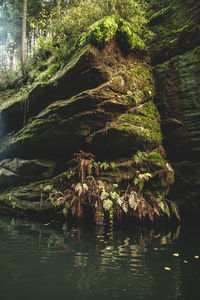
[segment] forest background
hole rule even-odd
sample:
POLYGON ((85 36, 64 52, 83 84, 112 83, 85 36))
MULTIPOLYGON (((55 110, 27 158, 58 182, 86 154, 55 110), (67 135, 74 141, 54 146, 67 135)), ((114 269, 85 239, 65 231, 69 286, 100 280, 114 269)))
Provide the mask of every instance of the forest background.
POLYGON ((103 17, 110 15, 115 15, 123 18, 129 22, 133 27, 135 32, 144 39, 151 38, 152 34, 147 28, 146 8, 147 4, 142 0, 65 0, 0 0, 0 50, 1 54, 0 59, 0 90, 3 90, 25 84, 39 79, 39 74, 51 65, 54 73, 65 64, 71 48, 80 34, 88 30, 89 26, 103 17))

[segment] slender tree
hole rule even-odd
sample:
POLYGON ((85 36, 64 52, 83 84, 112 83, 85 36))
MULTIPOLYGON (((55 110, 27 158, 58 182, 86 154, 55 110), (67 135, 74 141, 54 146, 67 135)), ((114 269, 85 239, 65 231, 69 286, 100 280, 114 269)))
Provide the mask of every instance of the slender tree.
POLYGON ((57 10, 58 18, 61 14, 61 0, 57 0, 57 10))
POLYGON ((27 17, 27 0, 23 0, 23 9, 22 26, 22 45, 21 47, 22 51, 21 55, 22 61, 22 74, 25 75, 25 68, 26 54, 27 50, 26 49, 26 29, 27 25, 26 27, 27 17))

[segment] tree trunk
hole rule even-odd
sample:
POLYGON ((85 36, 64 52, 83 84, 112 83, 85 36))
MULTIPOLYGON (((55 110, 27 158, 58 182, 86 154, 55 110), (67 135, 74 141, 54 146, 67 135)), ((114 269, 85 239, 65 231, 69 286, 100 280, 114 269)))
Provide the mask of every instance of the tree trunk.
POLYGON ((15 48, 11 47, 9 60, 10 62, 9 70, 12 72, 14 69, 14 49, 15 48))
POLYGON ((21 55, 22 61, 22 73, 24 77, 25 75, 25 68, 26 54, 27 50, 26 52, 26 27, 27 11, 27 0, 23 0, 23 10, 22 27, 22 51, 21 55))
POLYGON ((113 14, 115 12, 116 8, 116 1, 114 0, 107 0, 108 14, 113 14))
POLYGON ((58 18, 61 14, 61 0, 57 0, 57 10, 58 18))

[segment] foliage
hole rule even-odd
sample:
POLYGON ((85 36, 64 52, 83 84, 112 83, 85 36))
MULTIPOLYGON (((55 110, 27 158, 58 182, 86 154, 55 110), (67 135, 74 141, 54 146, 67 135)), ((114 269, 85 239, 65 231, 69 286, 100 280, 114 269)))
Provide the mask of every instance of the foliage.
MULTIPOLYGON (((28 0, 27 33, 28 56, 25 68, 31 81, 41 79, 36 70, 40 70, 41 67, 48 69, 49 65, 43 63, 51 56, 50 63, 56 63, 60 61, 66 61, 73 51, 89 42, 102 46, 111 39, 118 29, 118 39, 132 49, 146 50, 146 47, 141 38, 143 39, 151 36, 151 32, 147 29, 146 6, 145 1, 129 0, 100 0, 85 0, 61 1, 62 7, 62 13, 58 17, 57 1, 52 0, 48 1, 40 0, 28 0), (100 21, 99 26, 91 24, 100 21), (86 36, 85 32, 89 30, 91 34, 86 36), (100 20, 107 15, 107 17, 102 23, 100 20), (114 22, 115 18, 119 21, 114 22)), ((4 60, 6 65, 1 70, 1 76, 3 81, 2 90, 10 86, 5 83, 10 82, 15 78, 21 78, 21 72, 15 73, 15 76, 11 74, 19 64, 20 58, 21 30, 22 1, 18 0, 1 0, 0 5, 1 16, 0 19, 0 34, 2 37, 5 53, 4 60)), ((46 80, 49 77, 44 75, 46 80)))
POLYGON ((154 221, 155 217, 156 216, 160 217, 166 214, 169 218, 170 216, 170 209, 174 213, 179 220, 180 222, 180 217, 178 209, 175 203, 171 201, 162 199, 162 196, 156 198, 155 195, 151 194, 150 195, 146 195, 146 200, 145 197, 140 192, 130 191, 132 192, 128 193, 127 192, 120 197, 118 199, 118 203, 121 209, 126 213, 131 209, 135 211, 138 218, 142 219, 148 216, 151 221, 154 221))
POLYGON ((173 171, 169 164, 166 164, 165 156, 166 154, 164 149, 162 145, 158 145, 160 146, 157 148, 152 152, 148 153, 139 151, 138 149, 137 153, 136 153, 133 158, 136 164, 140 165, 141 164, 145 163, 150 166, 153 165, 154 165, 160 168, 161 169, 165 169, 165 167, 169 168, 172 172, 173 171))
POLYGON ((90 38, 89 38, 91 43, 97 46, 103 46, 111 40, 116 33, 118 28, 118 25, 114 17, 105 17, 91 25, 89 29, 90 38))
POLYGON ((134 182, 135 186, 137 186, 139 191, 141 191, 143 189, 144 183, 144 182, 149 180, 152 176, 150 173, 143 173, 142 175, 142 173, 138 175, 139 176, 134 178, 134 182))
POLYGON ((78 164, 77 169, 77 174, 80 181, 72 184, 70 188, 65 190, 63 193, 54 189, 49 185, 44 188, 44 191, 50 191, 50 198, 55 206, 63 206, 63 212, 65 216, 67 216, 70 208, 73 215, 80 217, 83 213, 83 204, 89 204, 92 208, 95 215, 95 219, 97 223, 101 223, 103 220, 103 211, 111 211, 113 204, 112 200, 109 199, 109 197, 114 197, 116 193, 112 192, 114 187, 110 188, 112 189, 107 191, 105 183, 99 180, 97 181, 91 174, 93 171, 98 176, 100 168, 106 170, 109 168, 114 168, 114 162, 110 163, 104 162, 102 163, 94 161, 94 155, 82 151, 74 154, 77 159, 78 164))
MULTIPOLYGON (((23 0, 0 0, 0 43, 1 59, 2 61, 0 69, 1 76, 0 79, 0 89, 3 90, 7 88, 18 86, 23 83, 21 70, 21 55, 22 27, 22 20, 23 0)), ((29 0, 27 3, 28 7, 27 30, 27 48, 29 51, 29 55, 31 55, 33 51, 34 38, 33 37, 36 31, 34 28, 33 32, 30 25, 32 18, 38 18, 39 13, 46 4, 43 0, 29 0)), ((24 71, 28 68, 25 65, 24 71)))
POLYGON ((164 199, 162 195, 157 196, 152 193, 143 190, 144 182, 148 181, 153 175, 149 173, 143 173, 139 174, 134 179, 133 185, 129 184, 126 191, 121 190, 118 184, 109 184, 106 182, 98 179, 101 169, 110 170, 116 167, 114 162, 96 162, 93 154, 81 151, 74 154, 77 160, 77 175, 73 176, 73 180, 68 188, 62 192, 55 189, 49 185, 44 188, 44 190, 49 192, 49 197, 55 207, 61 207, 65 216, 71 211, 72 215, 79 217, 83 216, 84 207, 90 206, 94 214, 95 221, 99 224, 103 223, 107 213, 109 215, 109 219, 112 220, 114 216, 120 220, 124 214, 134 215, 140 219, 142 219, 148 216, 152 222, 156 216, 160 217, 166 214, 169 218, 172 211, 179 220, 180 218, 176 204, 168 200, 164 199), (135 191, 133 188, 135 185, 135 191))
POLYGON ((76 48, 82 46, 89 41, 100 46, 102 46, 111 39, 117 30, 122 34, 119 38, 134 48, 146 49, 144 43, 139 37, 139 36, 143 38, 151 35, 146 26, 147 20, 145 16, 145 4, 132 0, 118 0, 116 5, 113 1, 101 0, 103 1, 94 0, 92 1, 86 0, 76 2, 75 5, 66 8, 58 19, 55 13, 52 13, 48 19, 47 30, 38 38, 37 47, 38 51, 36 56, 41 56, 45 58, 47 53, 51 53, 55 60, 66 59, 70 52, 70 48, 76 44, 76 48), (90 33, 87 37, 87 42, 85 33, 88 29, 90 33), (122 19, 126 21, 116 22, 115 18, 118 20, 122 19), (113 2, 113 4, 109 6, 109 2, 113 2), (99 20, 99 24, 93 24, 99 20), (108 17, 102 20, 100 20, 105 17, 108 17))

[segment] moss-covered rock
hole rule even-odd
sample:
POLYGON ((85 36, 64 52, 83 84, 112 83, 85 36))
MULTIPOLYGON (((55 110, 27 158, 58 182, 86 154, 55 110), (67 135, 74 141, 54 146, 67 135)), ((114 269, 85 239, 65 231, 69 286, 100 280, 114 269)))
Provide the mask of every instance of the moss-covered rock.
POLYGON ((200 5, 198 1, 194 0, 179 0, 181 1, 171 0, 162 1, 154 0, 150 1, 149 12, 149 16, 150 20, 151 28, 155 33, 154 37, 150 43, 150 51, 152 59, 153 64, 161 63, 177 55, 183 54, 189 50, 194 48, 200 44, 200 34, 199 19, 200 5))
POLYGON ((117 119, 113 121, 107 126, 106 130, 100 130, 94 133, 88 137, 88 141, 92 146, 92 151, 97 151, 106 152, 110 154, 110 156, 122 155, 127 156, 136 152, 139 148, 143 151, 150 151, 160 145, 162 141, 162 136, 160 128, 159 119, 159 115, 153 103, 149 101, 146 103, 137 107, 132 111, 134 112, 129 111, 125 114, 121 114, 117 119), (110 140, 113 143, 109 143, 110 140), (117 152, 114 150, 117 149, 117 152))
POLYGON ((55 164, 55 162, 44 159, 27 160, 16 158, 12 159, 6 159, 1 161, 0 163, 0 167, 17 175, 24 176, 28 181, 28 177, 30 177, 30 180, 34 178, 35 177, 44 177, 50 175, 52 175, 54 170, 55 164))
POLYGON ((38 216, 41 215, 55 212, 54 208, 52 204, 48 199, 48 194, 45 195, 43 192, 42 187, 45 182, 34 182, 7 190, 1 193, 1 211, 4 212, 25 216, 26 215, 34 215, 38 216))
POLYGON ((194 50, 187 52, 182 55, 174 57, 169 61, 155 67, 154 72, 156 80, 156 85, 157 87, 155 100, 161 113, 163 121, 163 130, 166 137, 166 145, 168 153, 171 157, 175 157, 185 159, 190 159, 190 157, 198 157, 200 149, 199 132, 200 132, 199 121, 200 114, 199 93, 199 75, 200 69, 199 65, 200 61, 195 49, 194 50))
POLYGON ((21 183, 28 181, 26 177, 25 176, 21 176, 10 171, 1 167, 0 172, 0 183, 1 189, 4 189, 9 187, 14 186, 21 183))
POLYGON ((40 76, 41 83, 26 88, 23 95, 17 97, 16 101, 4 95, 4 106, 0 113, 0 125, 3 130, 0 143, 0 166, 17 178, 25 177, 26 181, 14 181, 3 188, 0 195, 2 207, 12 211, 34 213, 39 214, 51 210, 55 211, 53 204, 50 200, 52 191, 56 190, 57 195, 63 195, 65 190, 70 188, 78 181, 76 165, 73 161, 74 153, 82 149, 86 152, 92 152, 96 157, 98 167, 105 161, 116 166, 107 170, 102 169, 100 178, 107 186, 118 184, 120 189, 126 190, 127 186, 131 186, 131 190, 137 189, 133 180, 145 172, 152 177, 148 184, 145 184, 146 194, 151 193, 152 197, 165 196, 173 182, 172 178, 168 181, 167 163, 164 158, 160 157, 152 151, 162 146, 162 136, 160 126, 160 116, 152 100, 154 95, 154 82, 149 63, 148 53, 145 44, 135 33, 130 24, 123 20, 115 17, 106 17, 91 26, 88 32, 81 35, 69 53, 66 53, 66 65, 54 64, 49 66, 40 76), (133 157, 138 150, 145 151, 146 155, 141 164, 136 164, 133 157))
POLYGON ((189 212, 191 207, 193 212, 196 206, 196 211, 200 211, 200 206, 198 201, 199 195, 198 176, 200 145, 200 125, 199 121, 200 115, 200 94, 199 90, 200 76, 200 57, 199 53, 200 41, 200 28, 199 24, 200 2, 195 0, 182 0, 178 1, 174 0, 168 0, 164 1, 152 0, 149 7, 149 14, 151 29, 156 33, 153 39, 150 43, 150 53, 154 67, 155 91, 155 103, 161 115, 163 137, 165 135, 164 144, 168 157, 172 162, 175 169, 175 184, 170 197, 178 201, 181 208, 189 212))

